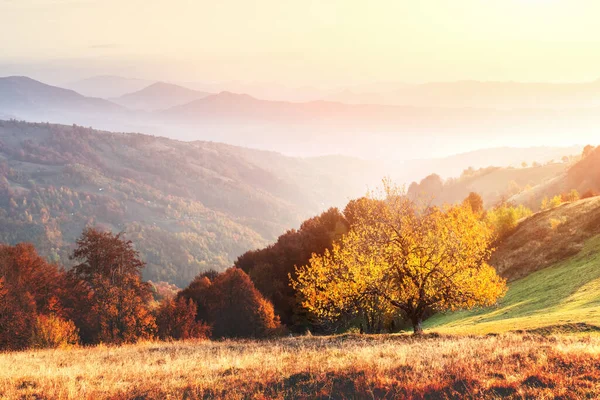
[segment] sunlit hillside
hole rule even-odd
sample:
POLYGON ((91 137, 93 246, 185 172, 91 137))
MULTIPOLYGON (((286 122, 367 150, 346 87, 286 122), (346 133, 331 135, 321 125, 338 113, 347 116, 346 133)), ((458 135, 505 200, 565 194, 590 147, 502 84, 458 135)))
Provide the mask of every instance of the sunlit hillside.
POLYGON ((596 197, 572 203, 564 204, 554 209, 538 213, 522 222, 516 231, 499 243, 491 262, 501 274, 509 279, 508 295, 499 301, 497 306, 482 309, 435 315, 426 322, 426 327, 432 331, 452 333, 468 333, 477 334, 540 329, 578 329, 600 331, 600 226, 597 222, 600 209, 600 198, 596 197))

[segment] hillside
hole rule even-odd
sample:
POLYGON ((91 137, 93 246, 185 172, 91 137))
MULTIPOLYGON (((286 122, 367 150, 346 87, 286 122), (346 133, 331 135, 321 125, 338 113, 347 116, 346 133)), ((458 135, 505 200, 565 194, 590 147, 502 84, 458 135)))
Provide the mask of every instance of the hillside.
POLYGON ((509 280, 509 289, 506 297, 500 300, 498 306, 486 309, 435 315, 424 324, 430 330, 452 333, 475 333, 504 332, 514 330, 550 329, 556 326, 574 324, 600 326, 600 197, 596 197, 566 204, 554 209, 536 214, 521 223, 512 235, 499 243, 491 261, 498 271, 509 280))
POLYGON ((585 153, 579 162, 572 165, 562 173, 549 180, 543 182, 511 198, 514 202, 526 204, 534 208, 538 206, 545 197, 549 198, 566 193, 572 190, 576 190, 581 194, 593 194, 600 193, 600 147, 594 147, 590 145, 586 147, 585 153))
MULTIPOLYGON (((566 172, 569 166, 565 163, 558 163, 554 162, 541 165, 522 168, 508 167, 492 167, 482 168, 478 170, 472 169, 465 170, 460 177, 443 180, 438 174, 429 175, 418 183, 414 182, 408 188, 409 195, 419 197, 432 198, 434 203, 440 205, 445 203, 454 204, 462 201, 471 192, 476 192, 482 196, 486 208, 492 207, 503 199, 507 199, 516 194, 526 191, 530 188, 552 180, 566 172)), ((530 199, 523 196, 523 202, 530 199)))
POLYGON ((359 185, 352 189, 336 183, 332 176, 305 160, 207 142, 186 143, 139 134, 118 134, 71 126, 0 121, 0 242, 14 243, 31 240, 44 255, 68 265, 68 257, 73 241, 88 223, 127 233, 127 237, 133 240, 147 262, 146 279, 163 280, 183 285, 199 273, 209 268, 222 269, 231 265, 237 256, 247 250, 263 246, 283 232, 338 201, 345 205, 345 199, 365 193, 359 185))
POLYGON ((209 96, 210 93, 193 90, 177 85, 162 82, 158 82, 135 92, 126 94, 117 98, 111 100, 118 104, 131 109, 138 110, 151 111, 162 110, 191 102, 198 99, 209 96))

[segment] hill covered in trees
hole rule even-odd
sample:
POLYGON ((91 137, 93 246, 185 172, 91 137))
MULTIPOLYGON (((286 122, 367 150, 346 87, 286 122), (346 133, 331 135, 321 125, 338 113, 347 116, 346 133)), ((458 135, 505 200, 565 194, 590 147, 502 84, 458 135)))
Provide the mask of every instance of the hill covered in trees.
POLYGON ((358 184, 352 188, 307 159, 297 159, 271 153, 206 142, 187 143, 145 135, 110 133, 74 126, 0 121, 0 243, 32 242, 42 255, 68 266, 68 255, 77 236, 85 226, 94 225, 117 232, 122 231, 135 243, 148 265, 144 278, 156 281, 167 281, 183 286, 203 270, 228 268, 237 256, 247 250, 263 246, 290 227, 325 208, 323 203, 342 204, 349 198, 364 193, 364 186, 358 184))
MULTIPOLYGON (((478 159, 476 154, 445 159, 405 163, 394 167, 376 162, 340 156, 309 158, 294 158, 271 152, 201 141, 187 143, 148 135, 113 133, 75 126, 11 121, 0 121, 0 243, 32 242, 43 256, 69 266, 68 255, 77 236, 85 226, 94 225, 117 232, 122 231, 133 241, 147 263, 144 277, 155 281, 167 281, 183 287, 199 273, 209 269, 221 270, 232 265, 236 257, 248 250, 263 247, 290 228, 299 226, 303 220, 332 206, 343 206, 351 199, 364 195, 368 186, 375 185, 388 173, 401 182, 411 175, 445 165, 458 165, 478 159)), ((559 151, 551 148, 531 148, 532 157, 559 151)), ((503 161, 510 162, 507 148, 496 152, 503 161)))

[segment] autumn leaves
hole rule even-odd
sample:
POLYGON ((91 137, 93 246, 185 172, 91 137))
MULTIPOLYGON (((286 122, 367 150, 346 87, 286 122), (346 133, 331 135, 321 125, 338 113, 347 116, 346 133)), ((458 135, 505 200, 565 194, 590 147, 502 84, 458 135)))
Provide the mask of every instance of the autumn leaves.
POLYGON ((432 312, 491 305, 506 292, 505 282, 487 262, 491 254, 492 230, 468 204, 443 208, 433 207, 407 196, 398 187, 386 185, 382 198, 371 196, 355 203, 351 231, 323 255, 314 254, 308 265, 297 268, 292 284, 297 291, 302 305, 317 319, 326 321, 350 315, 361 317, 368 332, 379 332, 386 321, 400 314, 412 325, 415 333, 422 332, 421 324, 424 317, 432 312))

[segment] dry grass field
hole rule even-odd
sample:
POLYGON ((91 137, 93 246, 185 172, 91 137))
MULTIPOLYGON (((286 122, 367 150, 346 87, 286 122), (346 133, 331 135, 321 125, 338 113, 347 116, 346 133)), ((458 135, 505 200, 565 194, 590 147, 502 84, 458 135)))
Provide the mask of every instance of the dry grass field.
POLYGON ((103 347, 31 351, 0 354, 0 398, 17 399, 152 399, 177 398, 275 399, 333 398, 364 399, 381 398, 435 399, 472 398, 551 398, 574 399, 600 397, 600 338, 592 336, 542 336, 527 334, 506 334, 497 336, 445 336, 427 335, 418 339, 407 335, 310 337, 276 339, 269 341, 247 341, 148 343, 119 347, 103 347))

